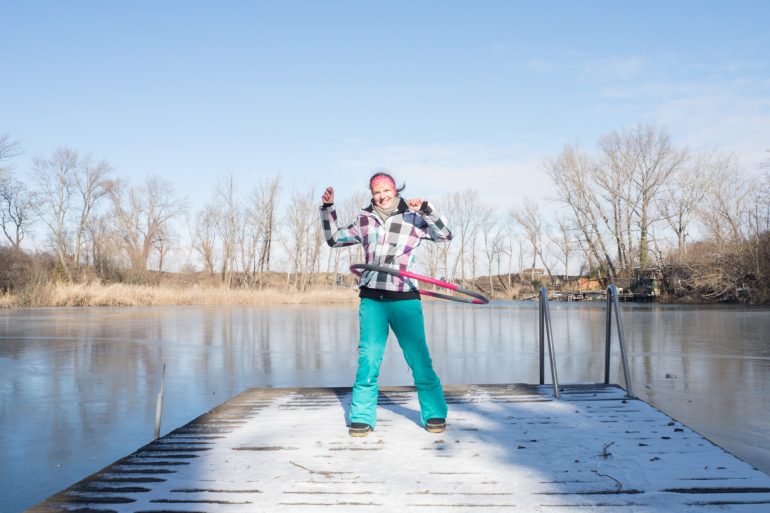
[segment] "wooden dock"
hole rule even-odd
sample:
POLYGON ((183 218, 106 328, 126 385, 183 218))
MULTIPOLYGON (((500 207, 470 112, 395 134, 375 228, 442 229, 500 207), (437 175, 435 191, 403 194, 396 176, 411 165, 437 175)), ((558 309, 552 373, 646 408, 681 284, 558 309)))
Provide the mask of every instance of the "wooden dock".
POLYGON ((450 411, 447 432, 431 435, 420 427, 415 390, 406 386, 381 388, 377 429, 366 438, 349 438, 345 424, 351 389, 251 389, 206 414, 26 511, 30 512, 114 513, 230 513, 335 511, 352 512, 499 512, 770 512, 770 478, 641 400, 627 399, 622 388, 602 385, 564 385, 559 401, 553 398, 551 386, 517 385, 445 386, 450 411))

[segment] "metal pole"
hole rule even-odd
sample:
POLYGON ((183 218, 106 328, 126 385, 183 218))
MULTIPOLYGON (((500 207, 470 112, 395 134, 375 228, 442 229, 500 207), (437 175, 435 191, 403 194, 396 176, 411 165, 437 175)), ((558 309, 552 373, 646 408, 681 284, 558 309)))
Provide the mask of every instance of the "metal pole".
POLYGON ((544 384, 545 374, 544 366, 545 354, 545 302, 544 297, 546 293, 545 288, 541 286, 539 294, 539 381, 540 385, 544 384))
MULTIPOLYGON (((616 303, 615 308, 615 314, 622 361, 627 394, 628 397, 634 397, 631 385, 628 360, 625 345, 624 330, 620 313, 619 304, 616 303)), ((616 300, 617 302, 617 295, 615 295, 616 300)))
POLYGON ((607 290, 606 322, 605 352, 605 375, 604 384, 610 384, 610 356, 611 334, 612 315, 613 293, 613 285, 610 285, 607 290))
POLYGON ((550 363, 553 387, 555 397, 559 400, 560 396, 557 373, 555 355, 553 344, 553 338, 550 313, 547 297, 543 300, 544 304, 545 317, 548 341, 550 363))
POLYGON ((162 371, 160 391, 157 396, 156 407, 156 412, 155 423, 154 436, 153 440, 159 439, 160 435, 161 422, 163 403, 164 384, 165 372, 165 362, 162 367, 162 371))

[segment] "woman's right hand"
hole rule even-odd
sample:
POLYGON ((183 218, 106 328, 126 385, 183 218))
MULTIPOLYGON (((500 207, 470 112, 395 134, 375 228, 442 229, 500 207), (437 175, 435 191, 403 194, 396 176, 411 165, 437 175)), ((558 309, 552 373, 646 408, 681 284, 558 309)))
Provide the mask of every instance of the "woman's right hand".
POLYGON ((329 186, 330 187, 327 187, 322 196, 322 199, 323 203, 328 204, 334 203, 334 191, 333 187, 329 186))

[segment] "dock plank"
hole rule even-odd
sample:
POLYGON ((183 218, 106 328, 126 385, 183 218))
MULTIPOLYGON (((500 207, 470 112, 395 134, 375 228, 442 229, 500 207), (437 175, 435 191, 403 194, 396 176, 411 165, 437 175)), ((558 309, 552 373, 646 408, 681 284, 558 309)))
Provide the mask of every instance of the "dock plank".
POLYGON ((351 389, 252 389, 30 509, 27 513, 136 513, 195 512, 228 513, 330 511, 518 511, 578 512, 599 511, 650 512, 770 512, 770 478, 641 400, 626 398, 623 390, 613 385, 564 385, 560 400, 553 399, 551 387, 516 384, 451 386, 444 387, 450 408, 446 433, 429 434, 420 426, 416 393, 412 387, 382 387, 376 430, 365 438, 350 438, 344 425, 351 389))

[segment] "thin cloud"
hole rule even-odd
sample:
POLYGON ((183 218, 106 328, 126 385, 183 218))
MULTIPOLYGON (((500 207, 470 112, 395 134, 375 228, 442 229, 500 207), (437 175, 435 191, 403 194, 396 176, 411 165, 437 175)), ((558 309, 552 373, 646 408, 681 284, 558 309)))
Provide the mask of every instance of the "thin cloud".
POLYGON ((534 58, 528 60, 523 63, 524 68, 531 71, 540 72, 550 72, 559 68, 559 66, 556 62, 538 58, 534 58))
POLYGON ((609 86, 600 88, 599 93, 602 98, 613 99, 622 99, 624 100, 637 98, 638 94, 631 88, 625 88, 614 86, 609 86))
POLYGON ((766 136, 770 131, 770 97, 748 97, 724 91, 721 95, 705 94, 673 99, 659 104, 649 115, 681 136, 683 143, 696 147, 712 146, 733 152, 747 169, 755 169, 766 157, 765 152, 770 144, 766 136))
POLYGON ((505 210, 525 197, 543 198, 551 194, 552 187, 547 176, 540 166, 541 156, 527 154, 512 148, 475 145, 431 145, 407 145, 361 148, 354 154, 340 156, 339 167, 349 171, 348 177, 362 184, 362 169, 368 172, 383 167, 391 170, 399 182, 406 182, 408 188, 404 194, 437 197, 469 189, 476 190, 483 202, 505 210))
POLYGON ((644 58, 636 56, 628 56, 594 60, 587 60, 578 64, 577 76, 582 80, 594 82, 623 81, 631 80, 641 76, 648 67, 648 60, 644 58))

